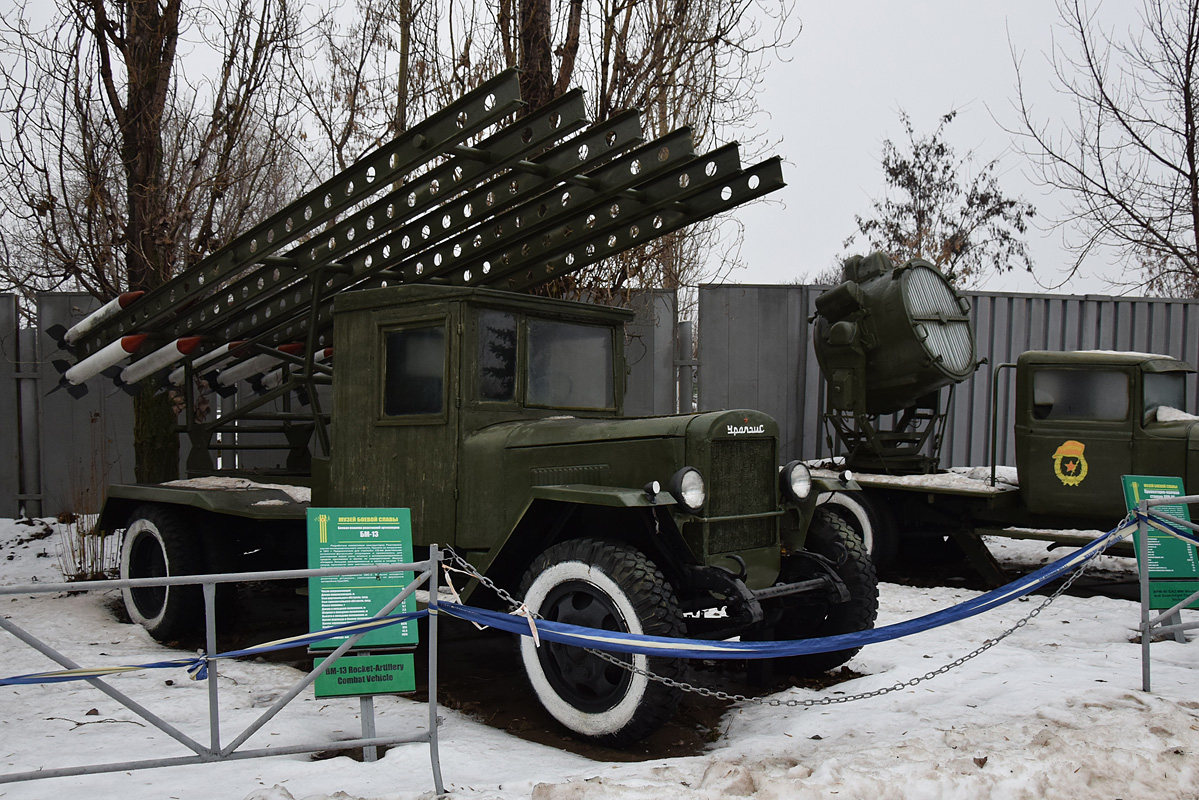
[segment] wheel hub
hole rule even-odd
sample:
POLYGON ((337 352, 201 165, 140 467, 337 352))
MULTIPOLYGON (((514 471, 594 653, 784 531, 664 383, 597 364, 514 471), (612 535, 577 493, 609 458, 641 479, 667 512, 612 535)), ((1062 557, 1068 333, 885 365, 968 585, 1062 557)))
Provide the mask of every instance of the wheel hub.
MULTIPOLYGON (((631 677, 628 671, 577 646, 548 642, 539 647, 538 657, 547 678, 557 693, 575 707, 588 713, 598 713, 612 708, 625 696, 631 677)), ((581 581, 569 581, 553 588, 546 596, 540 612, 543 618, 556 622, 610 631, 627 632, 628 626, 610 598, 595 586, 581 581)), ((631 663, 630 656, 616 656, 626 663, 631 663)))

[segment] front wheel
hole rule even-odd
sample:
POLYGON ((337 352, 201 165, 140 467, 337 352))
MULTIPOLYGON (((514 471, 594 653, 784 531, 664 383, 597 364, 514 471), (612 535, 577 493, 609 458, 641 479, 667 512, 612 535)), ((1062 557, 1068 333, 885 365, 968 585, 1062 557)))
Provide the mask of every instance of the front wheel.
POLYGON ((898 534, 890 513, 876 498, 861 492, 836 492, 822 496, 821 505, 841 516, 850 526, 863 542, 867 553, 878 572, 890 568, 895 560, 899 547, 898 534))
MULTIPOLYGON (((683 636, 684 626, 676 595, 662 573, 642 552, 621 544, 590 539, 578 539, 559 543, 538 556, 525 574, 520 587, 529 611, 547 620, 605 630, 671 637, 683 636)), ((681 699, 679 691, 645 677, 644 671, 675 679, 682 678, 683 660, 620 654, 616 657, 639 672, 633 672, 577 647, 543 641, 538 649, 530 637, 521 637, 520 652, 526 675, 541 705, 556 719, 574 733, 612 746, 623 746, 644 738, 666 722, 681 699)))
MULTIPOLYGON (((834 564, 834 570, 846 586, 850 599, 842 604, 825 601, 797 606, 789 611, 775 628, 776 639, 791 640, 821 637, 855 632, 873 628, 878 610, 878 591, 876 571, 862 541, 840 514, 825 508, 816 510, 804 547, 834 564)), ((782 660, 782 669, 793 674, 812 675, 836 668, 854 656, 860 648, 849 649, 790 657, 782 660)), ((796 577, 813 577, 809 566, 794 557, 802 574, 796 577)))
MULTIPOLYGON (((120 577, 125 579, 176 576, 203 573, 203 552, 186 520, 175 510, 154 505, 143 505, 136 509, 124 535, 121 548, 120 577)), ((201 588, 196 585, 175 585, 163 587, 122 588, 123 603, 132 621, 141 625, 158 641, 169 641, 202 629, 203 605, 201 588)))

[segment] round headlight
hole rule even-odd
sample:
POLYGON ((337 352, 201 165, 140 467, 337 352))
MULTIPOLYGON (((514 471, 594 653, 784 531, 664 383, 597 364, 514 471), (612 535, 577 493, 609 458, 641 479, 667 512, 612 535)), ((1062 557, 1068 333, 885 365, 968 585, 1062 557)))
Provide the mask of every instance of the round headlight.
POLYGON ((810 493, 812 484, 810 471, 806 465, 799 461, 792 461, 783 467, 780 474, 780 487, 784 496, 793 501, 802 501, 807 498, 810 493))
POLYGON ((706 488, 702 475, 694 467, 683 467, 670 478, 669 489, 670 493, 687 513, 699 513, 706 499, 706 488))

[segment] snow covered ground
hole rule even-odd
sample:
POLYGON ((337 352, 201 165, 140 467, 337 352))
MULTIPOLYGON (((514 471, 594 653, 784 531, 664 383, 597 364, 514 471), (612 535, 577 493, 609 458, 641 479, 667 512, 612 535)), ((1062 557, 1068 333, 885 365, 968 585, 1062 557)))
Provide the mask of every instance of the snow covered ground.
MULTIPOLYGON (((447 788, 458 798, 576 800, 752 797, 759 798, 1041 798, 1199 798, 1199 642, 1153 644, 1153 692, 1141 692, 1140 647, 1132 642, 1140 608, 1127 601, 1062 597, 1026 626, 973 660, 934 678, 873 698, 809 709, 742 704, 728 711, 721 739, 700 756, 635 763, 599 762, 524 741, 446 709, 441 730, 442 766, 447 788)), ((300 755, 0 785, 0 798, 42 798, 65 795, 130 800, 194 797, 269 800, 432 797, 432 783, 425 745, 396 746, 373 765, 341 757, 317 762, 300 755)), ((185 749, 85 683, 0 688, 0 773, 132 759, 188 755, 185 749)), ((140 628, 115 621, 115 594, 64 593, 0 598, 0 613, 86 666, 135 663, 180 655, 155 644, 140 628)), ((892 686, 937 670, 1009 628, 1041 603, 1037 596, 957 625, 870 647, 850 664, 865 676, 821 691, 787 690, 769 700, 839 699, 892 686)), ((198 739, 207 742, 207 687, 174 670, 116 676, 109 681, 198 739)), ((315 700, 308 691, 248 742, 252 748, 359 735, 357 700, 315 700)), ((221 665, 222 735, 227 742, 295 680, 297 671, 275 664, 240 662, 221 665)), ((0 585, 60 580, 55 536, 29 540, 36 528, 0 519, 0 585)), ((918 616, 974 596, 969 590, 882 585, 880 625, 918 616)), ((422 728, 428 719, 424 704, 388 696, 375 702, 381 736, 422 728)), ((53 668, 47 659, 0 631, 0 677, 53 668)), ((1004 541, 999 558, 1027 563, 1044 558, 1042 543, 1004 541)), ((1126 562, 1104 567, 1127 572, 1126 562)))

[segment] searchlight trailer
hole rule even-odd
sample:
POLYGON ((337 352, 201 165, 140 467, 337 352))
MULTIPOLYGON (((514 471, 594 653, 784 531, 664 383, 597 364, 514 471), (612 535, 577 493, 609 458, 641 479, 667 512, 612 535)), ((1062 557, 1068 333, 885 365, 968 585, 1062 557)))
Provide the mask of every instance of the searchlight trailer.
MULTIPOLYGON (((800 638, 872 627, 877 607, 876 575, 864 548, 840 516, 815 506, 818 494, 854 488, 836 475, 817 480, 798 461, 780 469, 778 425, 752 409, 636 419, 624 418, 626 310, 534 297, 529 290, 745 202, 783 186, 777 158, 742 170, 734 144, 697 156, 686 128, 645 144, 635 111, 588 128, 579 91, 522 117, 516 73, 507 72, 475 90, 154 291, 113 304, 59 336, 76 358, 64 367, 63 387, 78 395, 102 371, 125 384, 161 380, 186 403, 180 431, 191 443, 186 480, 162 485, 111 486, 97 527, 123 533, 122 578, 300 566, 304 563, 306 486, 316 507, 411 507, 415 544, 450 545, 484 575, 549 620, 664 636, 800 638), (208 387, 228 391, 247 378, 262 393, 215 420, 197 420, 197 403, 208 387), (271 448, 286 454, 285 469, 248 475, 236 467, 245 450, 271 448)), ((576 649, 550 644, 521 646, 523 666, 539 701, 574 734, 625 745, 658 728, 678 702, 678 690, 576 649)), ((200 621, 200 596, 190 588, 127 590, 123 601, 131 617, 161 641, 175 639, 200 621)), ((684 676, 684 661, 634 656, 621 661, 672 679, 684 676)), ((793 658, 785 666, 806 671, 830 669, 853 655, 843 651, 793 658)), ((471 585, 467 602, 497 603, 492 593, 471 585)))
MULTIPOLYGON (((914 260, 897 267, 882 253, 847 259, 841 284, 817 297, 812 340, 827 387, 826 432, 863 491, 832 494, 827 501, 864 539, 878 568, 888 565, 902 546, 918 557, 952 537, 986 578, 1001 583, 1004 575, 977 534, 1039 539, 1077 547, 1087 541, 1077 529, 1108 530, 1126 514, 1121 478, 1125 473, 1182 477, 1188 494, 1199 492, 1199 417, 1185 412, 1185 377, 1195 369, 1172 356, 1111 351, 1025 352, 1014 363, 995 368, 1015 368, 1015 446, 1017 479, 993 465, 970 476, 939 471, 939 452, 947 414, 941 406, 942 389, 959 384, 978 367, 968 303, 928 261, 914 260)), ((997 431, 991 418, 993 463, 997 431)))

